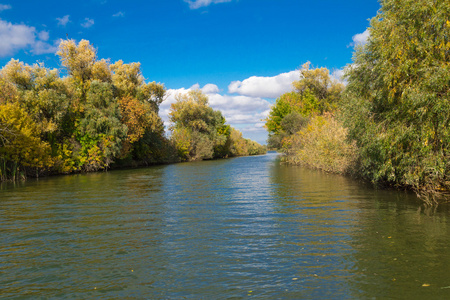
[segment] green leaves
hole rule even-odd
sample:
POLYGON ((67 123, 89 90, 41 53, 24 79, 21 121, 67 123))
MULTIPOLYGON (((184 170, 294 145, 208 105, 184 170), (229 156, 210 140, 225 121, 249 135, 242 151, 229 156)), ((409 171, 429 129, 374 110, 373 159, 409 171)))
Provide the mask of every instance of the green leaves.
POLYGON ((450 104, 450 50, 449 46, 450 29, 447 25, 450 12, 450 2, 444 1, 383 0, 381 12, 371 21, 370 38, 365 47, 358 49, 355 54, 355 63, 349 69, 346 102, 344 113, 350 136, 355 140, 360 148, 361 174, 375 182, 412 187, 417 191, 449 189, 448 180, 450 175, 448 166, 442 166, 441 160, 448 161, 450 136, 449 126, 450 104), (430 174, 442 174, 437 176, 430 174))

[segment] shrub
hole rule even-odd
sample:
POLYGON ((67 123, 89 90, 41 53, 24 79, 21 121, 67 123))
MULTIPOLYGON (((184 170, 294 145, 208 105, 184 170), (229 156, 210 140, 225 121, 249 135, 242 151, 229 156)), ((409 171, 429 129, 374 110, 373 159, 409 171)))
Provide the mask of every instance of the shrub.
POLYGON ((284 161, 294 164, 301 165, 330 172, 342 174, 352 172, 356 162, 357 153, 355 143, 347 143, 347 130, 330 113, 325 115, 312 117, 308 125, 292 136, 284 140, 283 144, 286 155, 284 161))

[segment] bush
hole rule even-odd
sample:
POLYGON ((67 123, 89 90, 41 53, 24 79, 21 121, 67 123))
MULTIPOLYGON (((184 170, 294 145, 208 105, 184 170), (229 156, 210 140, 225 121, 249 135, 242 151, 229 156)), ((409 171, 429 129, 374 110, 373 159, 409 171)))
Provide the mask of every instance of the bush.
POLYGON ((330 113, 325 115, 312 117, 308 125, 292 136, 284 140, 284 150, 287 155, 284 157, 284 161, 292 164, 301 165, 330 172, 342 174, 351 173, 354 168, 356 161, 357 153, 355 143, 347 143, 347 130, 330 113))

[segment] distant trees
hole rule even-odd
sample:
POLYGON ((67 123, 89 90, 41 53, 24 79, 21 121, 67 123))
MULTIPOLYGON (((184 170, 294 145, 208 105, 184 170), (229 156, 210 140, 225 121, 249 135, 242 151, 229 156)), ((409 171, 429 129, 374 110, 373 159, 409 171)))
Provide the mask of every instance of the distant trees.
POLYGON ((276 101, 270 112, 265 125, 269 132, 269 138, 268 142, 269 148, 284 148, 285 152, 294 153, 295 149, 288 150, 292 145, 292 138, 301 130, 310 123, 310 120, 327 113, 331 113, 335 112, 341 100, 341 97, 344 86, 330 77, 329 70, 325 68, 321 68, 311 69, 309 61, 300 68, 300 80, 293 82, 294 91, 281 95, 276 101))
POLYGON ((211 108, 208 103, 208 97, 199 90, 192 90, 185 94, 176 96, 177 102, 172 104, 170 115, 172 139, 177 150, 179 157, 183 160, 196 160, 218 158, 241 155, 252 155, 265 153, 265 148, 253 142, 244 140, 238 132, 225 123, 226 121, 220 111, 216 111, 211 108))

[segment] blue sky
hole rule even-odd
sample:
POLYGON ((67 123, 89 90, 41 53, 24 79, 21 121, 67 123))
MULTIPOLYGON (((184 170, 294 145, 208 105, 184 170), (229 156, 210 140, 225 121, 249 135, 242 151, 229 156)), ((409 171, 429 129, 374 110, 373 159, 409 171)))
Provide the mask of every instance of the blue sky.
POLYGON ((174 100, 174 95, 192 88, 200 88, 209 95, 211 106, 222 111, 230 124, 243 132, 244 136, 264 143, 268 136, 263 127, 263 121, 271 105, 279 95, 291 89, 291 82, 298 79, 298 68, 309 60, 313 66, 327 67, 336 73, 352 61, 353 44, 365 41, 369 19, 375 16, 380 6, 377 0, 195 0, 157 0, 139 1, 97 0, 71 1, 0 0, 0 66, 4 66, 12 57, 30 64, 40 61, 48 67, 60 67, 58 57, 54 55, 59 40, 68 37, 77 41, 87 39, 97 48, 99 58, 108 58, 113 62, 121 59, 125 62, 140 62, 143 74, 147 80, 164 83, 169 92, 168 99, 161 105, 161 115, 166 120, 170 105, 174 100))

